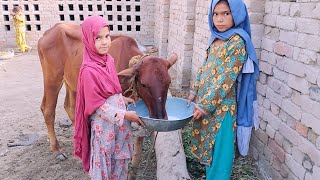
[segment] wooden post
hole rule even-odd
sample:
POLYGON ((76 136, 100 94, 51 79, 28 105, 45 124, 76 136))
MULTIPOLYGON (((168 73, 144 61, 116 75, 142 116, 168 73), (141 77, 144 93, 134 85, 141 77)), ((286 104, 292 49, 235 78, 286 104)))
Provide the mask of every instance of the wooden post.
POLYGON ((183 146, 181 134, 181 130, 175 130, 177 131, 165 132, 158 132, 155 144, 155 150, 157 161, 157 180, 191 180, 187 170, 186 159, 183 146))

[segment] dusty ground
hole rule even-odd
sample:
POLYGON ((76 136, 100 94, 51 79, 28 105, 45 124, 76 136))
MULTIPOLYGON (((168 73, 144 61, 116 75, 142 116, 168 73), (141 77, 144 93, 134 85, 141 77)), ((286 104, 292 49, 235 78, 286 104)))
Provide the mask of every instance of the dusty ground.
POLYGON ((0 168, 0 179, 81 179, 87 179, 87 175, 83 173, 80 162, 72 157, 72 128, 63 128, 58 125, 68 119, 66 114, 63 110, 62 102, 64 91, 61 92, 56 115, 57 116, 56 127, 57 135, 65 152, 69 155, 69 160, 62 162, 55 160, 50 151, 46 128, 40 109, 40 105, 42 97, 43 91, 42 73, 38 56, 34 51, 28 54, 21 54, 10 60, 1 62, 0 69, 0 97, 1 101, 0 108, 0 121, 1 125, 0 132, 0 168), (38 136, 38 140, 33 144, 29 146, 24 146, 8 147, 7 144, 21 135, 29 135, 34 134, 38 136))
MULTIPOLYGON (((73 150, 72 135, 72 127, 67 128, 62 126, 69 119, 63 109, 64 89, 60 92, 56 115, 56 130, 57 136, 64 150, 67 154, 69 158, 65 161, 61 161, 55 160, 49 149, 49 143, 45 124, 40 110, 40 106, 43 90, 42 73, 39 59, 36 52, 32 52, 27 54, 18 54, 12 60, 0 61, 0 141, 0 179, 10 180, 47 179, 74 179, 85 180, 90 178, 83 172, 80 161, 74 158, 72 154, 73 150), (8 147, 7 144, 14 143, 20 140, 28 140, 28 137, 36 137, 37 141, 29 146, 24 146, 8 147)), ((150 180, 155 179, 155 156, 152 154, 147 168, 145 169, 147 153, 151 142, 151 138, 146 140, 143 157, 139 174, 138 179, 150 180)))

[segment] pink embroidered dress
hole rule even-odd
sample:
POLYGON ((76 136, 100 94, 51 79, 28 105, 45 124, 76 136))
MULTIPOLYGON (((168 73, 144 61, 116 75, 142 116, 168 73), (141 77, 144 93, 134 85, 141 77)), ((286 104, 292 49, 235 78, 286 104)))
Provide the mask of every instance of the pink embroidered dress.
POLYGON ((91 135, 90 146, 91 150, 90 165, 90 175, 92 179, 111 179, 118 180, 127 179, 128 171, 128 163, 130 158, 133 151, 132 142, 132 136, 130 122, 124 119, 125 109, 126 108, 121 94, 115 94, 107 99, 105 103, 101 106, 90 116, 91 124, 91 135))
POLYGON ((90 16, 81 24, 82 32, 82 39, 84 47, 83 52, 83 61, 80 69, 77 90, 75 117, 74 134, 74 154, 82 160, 84 171, 89 172, 91 179, 104 180, 118 180, 127 179, 128 169, 128 163, 131 157, 132 151, 132 138, 130 122, 124 119, 126 109, 122 94, 121 87, 116 72, 113 58, 108 54, 99 54, 95 47, 95 40, 101 29, 108 25, 105 19, 100 16, 90 16))

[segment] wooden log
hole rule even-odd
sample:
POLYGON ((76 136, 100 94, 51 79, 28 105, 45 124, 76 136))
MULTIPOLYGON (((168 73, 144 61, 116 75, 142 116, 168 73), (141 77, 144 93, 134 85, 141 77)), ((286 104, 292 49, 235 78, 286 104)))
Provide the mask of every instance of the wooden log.
POLYGON ((186 159, 183 146, 181 134, 181 130, 175 130, 177 131, 165 132, 158 132, 156 139, 155 146, 155 150, 157 162, 157 180, 189 180, 191 179, 189 175, 187 170, 186 159))

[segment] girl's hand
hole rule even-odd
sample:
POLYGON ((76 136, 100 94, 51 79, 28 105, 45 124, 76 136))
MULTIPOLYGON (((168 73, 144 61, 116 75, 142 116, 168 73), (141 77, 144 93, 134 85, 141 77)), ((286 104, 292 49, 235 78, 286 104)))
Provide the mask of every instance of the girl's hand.
POLYGON ((124 118, 129 121, 138 123, 139 125, 145 127, 145 125, 139 117, 135 111, 127 111, 125 114, 124 118))
POLYGON ((124 97, 123 95, 123 99, 127 107, 129 105, 127 104, 133 103, 135 108, 136 106, 136 104, 134 100, 130 98, 124 97))
POLYGON ((195 120, 199 120, 203 115, 203 114, 199 109, 195 108, 193 114, 193 119, 195 120))
POLYGON ((190 106, 190 102, 194 100, 195 99, 195 95, 194 94, 190 94, 188 98, 187 104, 188 108, 190 106))
POLYGON ((194 109, 193 114, 193 119, 196 120, 200 119, 203 115, 208 115, 208 112, 206 110, 200 109, 197 105, 194 109))

